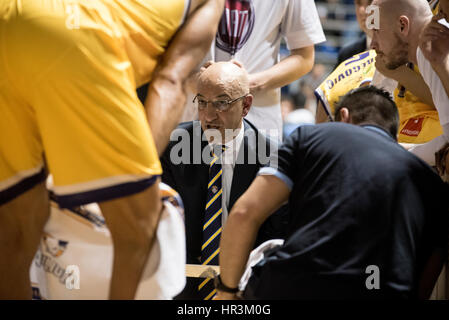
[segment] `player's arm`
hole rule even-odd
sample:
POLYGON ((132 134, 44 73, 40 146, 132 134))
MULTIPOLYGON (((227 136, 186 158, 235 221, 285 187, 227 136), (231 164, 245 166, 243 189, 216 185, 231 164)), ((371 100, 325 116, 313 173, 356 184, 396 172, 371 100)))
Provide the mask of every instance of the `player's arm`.
MULTIPOLYGON (((220 276, 224 285, 233 288, 238 286, 240 279, 244 272, 250 252, 253 246, 259 229, 262 223, 277 209, 287 200, 290 193, 290 189, 284 181, 273 175, 259 175, 254 181, 248 189, 239 199, 233 207, 223 231, 220 244, 220 276)), ((226 292, 218 291, 217 299, 235 299, 235 295, 226 292)))
POLYGON ((152 131, 158 154, 162 154, 169 140, 170 134, 177 124, 182 114, 185 103, 185 93, 184 89, 185 83, 189 75, 205 56, 216 33, 220 17, 224 8, 224 0, 207 0, 194 11, 188 18, 183 26, 176 34, 162 58, 161 62, 156 70, 152 81, 149 87, 145 105, 148 120, 152 131))
POLYGON ((438 21, 443 18, 447 19, 446 15, 441 12, 439 14, 433 17, 431 22, 425 27, 420 36, 420 47, 425 58, 431 63, 432 67, 437 74, 441 81, 445 90, 447 96, 449 96, 449 28, 439 23, 438 21))
POLYGON ((268 69, 261 72, 250 74, 250 89, 252 94, 262 91, 282 87, 296 80, 311 71, 314 63, 314 45, 292 50, 291 51, 290 55, 275 65, 268 69))
POLYGON ((434 106, 431 92, 421 75, 416 72, 405 65, 401 66, 396 69, 392 70, 387 69, 381 59, 376 59, 376 69, 385 76, 394 80, 395 80, 403 86, 410 91, 423 102, 430 106, 434 106))

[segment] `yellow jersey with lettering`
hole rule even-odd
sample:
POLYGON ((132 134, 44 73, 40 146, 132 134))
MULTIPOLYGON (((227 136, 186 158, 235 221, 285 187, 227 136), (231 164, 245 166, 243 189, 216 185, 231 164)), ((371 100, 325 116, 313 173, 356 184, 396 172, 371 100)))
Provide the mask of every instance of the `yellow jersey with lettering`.
MULTIPOLYGON (((315 91, 316 97, 323 105, 330 120, 334 121, 335 104, 341 97, 351 90, 361 86, 366 83, 370 83, 374 75, 375 69, 374 63, 376 54, 374 50, 370 50, 356 55, 340 64, 324 81, 315 91)), ((400 122, 398 134, 398 142, 419 144, 427 142, 442 134, 442 130, 436 109, 422 102, 418 98, 399 84, 394 93, 394 100, 398 108, 400 122)), ((414 72, 420 73, 415 65, 414 72)))
POLYGON ((35 0, 1 0, 0 6, 0 115, 0 205, 13 199, 45 179, 44 160, 48 169, 54 176, 55 192, 60 204, 67 207, 93 202, 98 202, 139 192, 152 185, 162 170, 144 108, 137 96, 135 88, 150 79, 160 57, 184 21, 189 5, 189 0, 63 0, 57 1, 35 0))
POLYGON ((375 70, 374 64, 376 55, 374 50, 369 50, 353 56, 340 64, 323 82, 315 91, 315 94, 318 100, 322 103, 329 118, 333 121, 334 115, 335 105, 339 98, 351 90, 356 88, 372 80, 375 70))
MULTIPOLYGON (((398 141, 404 143, 423 144, 443 134, 443 131, 439 119, 437 110, 432 106, 427 105, 421 101, 407 89, 398 84, 398 86, 395 90, 394 95, 394 100, 398 108, 400 123, 398 134, 398 141)), ((418 68, 414 65, 414 71, 419 74, 418 68)))

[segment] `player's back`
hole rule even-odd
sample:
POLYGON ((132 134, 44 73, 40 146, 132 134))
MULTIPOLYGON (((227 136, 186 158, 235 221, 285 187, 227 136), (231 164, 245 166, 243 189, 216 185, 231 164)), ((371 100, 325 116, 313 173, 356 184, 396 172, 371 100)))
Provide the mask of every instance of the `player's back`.
POLYGON ((39 68, 40 73, 43 65, 48 66, 73 46, 90 53, 100 55, 104 60, 108 60, 108 54, 114 57, 118 55, 123 62, 123 68, 127 68, 127 63, 131 63, 133 76, 135 82, 134 86, 139 86, 151 79, 151 75, 155 68, 159 57, 163 54, 169 42, 184 21, 187 13, 188 0, 147 1, 127 0, 63 0, 59 1, 39 0, 4 0, 0 5, 0 29, 10 30, 15 27, 13 34, 3 40, 2 45, 9 46, 13 45, 18 56, 14 58, 22 63, 33 60, 23 68, 39 68), (43 48, 49 53, 46 58, 38 60, 39 56, 30 59, 26 54, 34 51, 36 46, 43 48))

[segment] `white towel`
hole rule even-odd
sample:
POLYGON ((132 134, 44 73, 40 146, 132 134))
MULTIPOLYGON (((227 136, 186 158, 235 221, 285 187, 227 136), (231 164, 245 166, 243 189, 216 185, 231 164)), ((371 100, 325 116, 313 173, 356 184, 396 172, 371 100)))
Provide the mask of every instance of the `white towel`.
MULTIPOLYGON (((30 270, 30 277, 34 292, 39 291, 42 299, 108 299, 109 285, 112 269, 113 248, 110 233, 105 224, 98 205, 93 203, 84 207, 84 212, 80 214, 69 210, 62 210, 53 202, 50 217, 44 229, 45 234, 41 242, 30 270), (79 288, 67 289, 65 270, 70 264, 79 269, 79 288)), ((168 201, 163 201, 163 210, 158 227, 155 241, 152 248, 140 283, 136 295, 136 299, 170 299, 181 292, 185 285, 185 233, 182 208, 176 207, 168 201)), ((160 184, 161 190, 168 187, 160 184)))
POLYGON ((239 285, 239 290, 244 291, 248 281, 252 274, 252 267, 257 264, 261 260, 262 260, 266 251, 271 249, 275 247, 283 245, 284 241, 283 239, 273 239, 265 242, 258 246, 256 249, 252 250, 247 263, 246 269, 240 280, 239 285))

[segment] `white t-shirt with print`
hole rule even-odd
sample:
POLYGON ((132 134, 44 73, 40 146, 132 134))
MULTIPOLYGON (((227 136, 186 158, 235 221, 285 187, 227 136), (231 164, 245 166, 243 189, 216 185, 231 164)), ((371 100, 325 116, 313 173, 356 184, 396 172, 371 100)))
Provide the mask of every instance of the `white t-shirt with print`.
MULTIPOLYGON (((248 0, 246 1, 239 1, 245 5, 241 10, 226 10, 229 21, 236 21, 232 25, 236 33, 242 34, 234 39, 240 47, 232 56, 230 47, 226 48, 226 43, 220 40, 220 26, 210 52, 205 58, 204 62, 211 60, 216 61, 227 61, 233 59, 240 61, 250 74, 260 72, 270 68, 280 61, 280 51, 281 39, 284 39, 289 50, 296 49, 316 44, 325 41, 324 33, 319 18, 314 1, 310 0, 248 0)), ((260 131, 274 129, 279 131, 279 140, 282 136, 282 122, 280 104, 280 88, 258 93, 254 98, 252 107, 246 118, 256 126, 260 131)))

